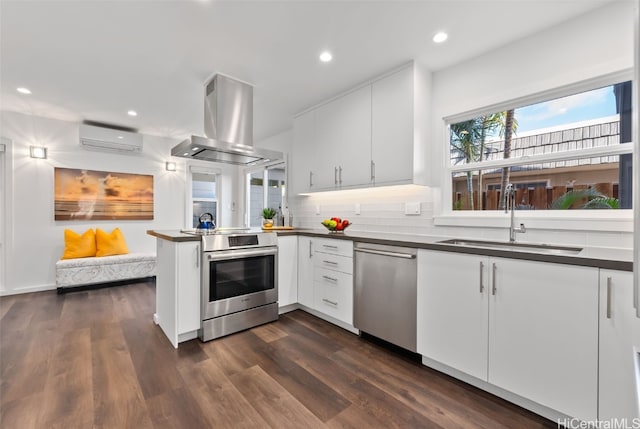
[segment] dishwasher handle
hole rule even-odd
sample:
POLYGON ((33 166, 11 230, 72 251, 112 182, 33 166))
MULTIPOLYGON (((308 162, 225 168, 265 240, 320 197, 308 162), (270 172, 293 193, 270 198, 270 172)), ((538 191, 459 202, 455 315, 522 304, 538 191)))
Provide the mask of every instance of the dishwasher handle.
POLYGON ((354 251, 357 252, 366 253, 385 256, 396 257, 406 259, 416 259, 416 254, 403 253, 397 252, 378 250, 366 248, 355 248, 354 251))

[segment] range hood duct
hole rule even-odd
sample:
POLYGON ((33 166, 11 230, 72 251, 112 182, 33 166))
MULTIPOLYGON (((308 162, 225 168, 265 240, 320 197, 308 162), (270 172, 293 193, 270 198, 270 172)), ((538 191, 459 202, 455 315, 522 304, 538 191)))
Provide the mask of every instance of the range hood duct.
POLYGON ((173 156, 249 166, 283 159, 283 154, 279 152, 255 148, 253 144, 253 86, 221 74, 217 74, 205 85, 204 129, 206 137, 192 136, 173 148, 170 152, 173 156))

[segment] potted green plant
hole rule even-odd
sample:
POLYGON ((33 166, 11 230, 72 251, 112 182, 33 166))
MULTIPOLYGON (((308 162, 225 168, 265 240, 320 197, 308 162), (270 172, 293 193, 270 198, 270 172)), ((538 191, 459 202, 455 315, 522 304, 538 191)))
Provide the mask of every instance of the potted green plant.
POLYGON ((262 223, 263 227, 267 227, 268 228, 273 226, 274 222, 274 218, 276 214, 275 210, 271 208, 264 208, 262 211, 262 217, 263 219, 262 223))

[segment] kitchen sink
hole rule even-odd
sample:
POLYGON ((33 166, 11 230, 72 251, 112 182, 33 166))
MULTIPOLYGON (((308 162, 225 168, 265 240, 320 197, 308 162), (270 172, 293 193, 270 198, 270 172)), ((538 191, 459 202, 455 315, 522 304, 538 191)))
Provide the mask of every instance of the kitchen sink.
POLYGON ((537 244, 510 242, 473 240, 461 239, 450 239, 437 242, 440 244, 447 244, 468 247, 517 251, 524 251, 536 253, 563 255, 577 255, 584 249, 576 247, 557 246, 546 244, 537 244))

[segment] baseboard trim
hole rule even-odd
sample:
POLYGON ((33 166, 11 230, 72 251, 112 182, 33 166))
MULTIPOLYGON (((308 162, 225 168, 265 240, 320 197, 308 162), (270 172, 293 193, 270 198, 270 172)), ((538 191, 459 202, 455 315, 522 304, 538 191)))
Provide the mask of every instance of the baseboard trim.
POLYGON ((294 303, 292 304, 291 304, 279 307, 278 312, 280 314, 284 314, 301 308, 299 304, 298 303, 294 303))
POLYGON ((16 289, 8 290, 4 290, 0 291, 0 296, 8 296, 13 295, 30 293, 48 291, 52 290, 56 290, 56 284, 49 284, 51 285, 30 286, 16 289))
POLYGON ((61 294, 79 291, 91 290, 105 288, 132 284, 137 283, 148 282, 155 281, 155 276, 148 277, 132 279, 128 279, 109 282, 96 283, 92 284, 73 286, 57 287, 57 293, 61 294))
POLYGON ((351 325, 340 320, 334 318, 323 313, 310 308, 305 306, 301 304, 298 304, 299 308, 300 309, 317 317, 333 324, 359 336, 360 331, 351 325))
POLYGON ((462 372, 458 370, 424 356, 422 356, 422 364, 433 369, 460 380, 464 382, 494 395, 519 406, 548 419, 555 423, 563 421, 569 421, 571 417, 540 404, 500 388, 487 382, 462 372))

